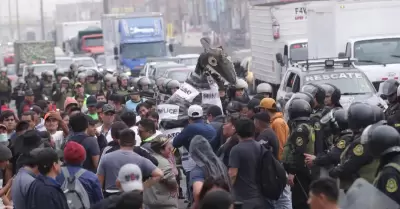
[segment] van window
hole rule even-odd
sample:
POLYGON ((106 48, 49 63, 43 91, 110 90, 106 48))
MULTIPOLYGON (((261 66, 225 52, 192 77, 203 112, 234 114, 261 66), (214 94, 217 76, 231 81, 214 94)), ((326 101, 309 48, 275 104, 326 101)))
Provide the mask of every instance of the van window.
POLYGON ((286 92, 291 92, 295 93, 299 91, 300 89, 300 80, 299 76, 296 73, 292 72, 291 72, 286 81, 286 92))

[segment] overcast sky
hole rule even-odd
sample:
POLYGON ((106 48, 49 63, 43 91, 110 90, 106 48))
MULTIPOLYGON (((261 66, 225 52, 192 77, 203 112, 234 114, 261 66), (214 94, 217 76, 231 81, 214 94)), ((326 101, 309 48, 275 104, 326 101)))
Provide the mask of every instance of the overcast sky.
MULTIPOLYGON (((40 19, 40 0, 18 0, 19 2, 19 8, 20 20, 23 21, 23 19, 40 19)), ((44 9, 46 17, 47 16, 51 16, 54 14, 55 6, 56 4, 69 3, 73 3, 86 1, 88 2, 97 1, 101 1, 99 0, 43 0, 44 4, 44 9)), ((8 4, 10 0, 0 0, 0 22, 8 21, 9 8, 8 4)), ((11 4, 12 10, 11 16, 15 18, 16 16, 16 4, 17 0, 11 0, 11 4)))

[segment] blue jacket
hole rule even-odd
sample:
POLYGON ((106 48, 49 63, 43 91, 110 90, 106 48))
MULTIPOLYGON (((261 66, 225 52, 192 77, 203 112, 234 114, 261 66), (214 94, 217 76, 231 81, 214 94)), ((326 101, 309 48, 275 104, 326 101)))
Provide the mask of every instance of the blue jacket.
POLYGON ((212 125, 204 123, 205 122, 201 119, 197 119, 199 120, 194 121, 194 123, 190 124, 183 129, 180 134, 175 137, 173 141, 173 146, 176 148, 183 146, 188 150, 189 150, 190 143, 192 138, 197 135, 201 135, 211 143, 212 141, 216 136, 216 131, 213 127, 212 125))
MULTIPOLYGON (((91 205, 93 205, 103 199, 103 197, 100 183, 97 177, 93 172, 87 171, 86 172, 82 174, 79 178, 79 180, 82 185, 85 189, 88 194, 91 205)), ((68 165, 66 166, 68 170, 70 175, 73 175, 81 169, 82 167, 78 166, 74 166, 68 165)), ((62 172, 56 178, 57 182, 61 185, 65 182, 65 178, 62 172)))
POLYGON ((50 177, 39 175, 32 183, 28 191, 26 200, 26 204, 25 209, 42 209, 46 208, 47 209, 69 209, 66 198, 58 182, 50 177))

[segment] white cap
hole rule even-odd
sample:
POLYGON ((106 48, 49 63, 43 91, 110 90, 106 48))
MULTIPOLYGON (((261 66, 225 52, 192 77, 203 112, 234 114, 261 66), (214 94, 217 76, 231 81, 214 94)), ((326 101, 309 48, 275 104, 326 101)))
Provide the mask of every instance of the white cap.
POLYGON ((203 117, 203 108, 201 106, 197 105, 191 105, 188 109, 188 116, 192 118, 199 118, 203 117))
POLYGON ((141 170, 137 165, 133 164, 124 164, 119 171, 118 176, 117 178, 121 185, 121 187, 124 192, 128 192, 136 190, 143 190, 142 174, 141 170))

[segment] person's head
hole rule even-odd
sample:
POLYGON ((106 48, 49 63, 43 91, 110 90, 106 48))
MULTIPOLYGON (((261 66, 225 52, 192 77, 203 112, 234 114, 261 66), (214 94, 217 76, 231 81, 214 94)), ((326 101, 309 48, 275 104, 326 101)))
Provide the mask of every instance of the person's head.
POLYGON ((136 114, 132 111, 124 111, 121 115, 120 117, 123 122, 129 127, 131 127, 135 126, 136 122, 136 114))
POLYGON ((65 124, 69 124, 69 116, 67 112, 63 111, 62 113, 61 111, 61 115, 60 113, 62 120, 63 120, 65 124))
POLYGON ((43 112, 48 112, 48 105, 49 107, 48 101, 42 100, 38 100, 40 101, 35 102, 35 106, 36 104, 42 111, 43 112))
POLYGON ((12 158, 12 154, 10 149, 6 146, 2 144, 0 144, 0 169, 3 170, 7 167, 8 164, 10 159, 12 158))
POLYGON ((238 119, 239 118, 233 117, 227 117, 225 122, 223 126, 223 136, 226 138, 233 136, 235 133, 236 135, 236 129, 234 125, 235 123, 238 119))
POLYGON ((39 173, 38 166, 37 155, 41 150, 43 148, 35 148, 27 154, 25 155, 20 156, 19 161, 20 163, 21 161, 22 166, 27 167, 35 174, 38 175, 39 173))
POLYGON ((85 132, 88 127, 88 121, 85 114, 81 113, 76 113, 70 117, 70 122, 69 124, 71 128, 74 133, 78 133, 85 132))
POLYGON ((88 109, 88 113, 90 114, 94 114, 98 112, 96 111, 97 101, 95 97, 93 96, 89 96, 86 100, 86 105, 88 109))
POLYGON ((138 129, 139 135, 140 136, 142 140, 144 140, 151 136, 155 134, 156 130, 156 128, 154 122, 152 120, 145 118, 139 121, 138 129))
POLYGON ((74 88, 75 94, 79 95, 83 95, 84 94, 84 90, 83 86, 80 82, 76 82, 78 83, 75 83, 74 88))
POLYGON ((146 118, 147 113, 150 111, 151 107, 148 103, 145 102, 141 103, 138 105, 137 104, 136 111, 140 116, 142 118, 146 118))
POLYGON ((219 178, 207 177, 204 182, 201 190, 199 194, 199 200, 202 200, 207 193, 213 190, 220 189, 230 192, 230 188, 228 183, 222 178, 219 178))
POLYGON ((30 89, 26 91, 25 92, 24 98, 25 100, 26 101, 30 103, 33 103, 35 98, 34 95, 33 91, 30 89))
POLYGON ((100 122, 102 123, 102 117, 101 117, 103 112, 102 109, 105 104, 107 104, 107 102, 98 102, 96 108, 96 109, 98 116, 100 122))
POLYGON ((169 158, 172 153, 173 149, 173 147, 169 139, 164 135, 158 135, 156 138, 151 141, 151 148, 154 152, 159 154, 166 158, 169 158))
POLYGON ((259 108, 260 112, 266 112, 270 114, 273 114, 277 112, 277 108, 275 100, 272 98, 265 98, 260 101, 259 108))
POLYGON ((4 124, 0 124, 0 144, 2 144, 8 146, 9 144, 7 130, 7 128, 4 124))
POLYGON ((44 118, 45 122, 45 126, 47 131, 52 132, 57 131, 59 126, 60 119, 62 119, 58 112, 53 111, 48 113, 47 113, 44 118))
POLYGON ((202 119, 203 115, 203 108, 199 105, 191 105, 188 109, 187 111, 189 119, 189 123, 193 123, 197 121, 202 119))
POLYGON ((265 112, 260 112, 254 115, 254 122, 255 128, 257 133, 259 133, 266 129, 269 126, 270 122, 271 119, 269 114, 265 112))
POLYGON ((254 98, 252 99, 251 99, 247 105, 247 117, 251 120, 258 111, 258 106, 259 106, 261 101, 259 99, 255 98, 254 98))
POLYGON ((207 111, 207 119, 209 122, 213 121, 215 117, 220 116, 222 116, 222 111, 220 107, 216 105, 213 105, 209 107, 207 111))
POLYGON ((70 114, 70 110, 74 107, 78 107, 78 102, 74 99, 76 98, 71 97, 67 97, 64 103, 64 111, 69 114, 70 114))
POLYGON ((326 208, 327 205, 336 205, 338 201, 339 195, 339 190, 337 184, 337 183, 334 179, 328 178, 321 178, 311 183, 309 193, 308 204, 310 205, 310 209, 319 209, 326 208))
POLYGON ((199 209, 211 209, 209 208, 216 209, 233 209, 234 207, 234 199, 230 193, 224 190, 220 189, 214 189, 216 190, 209 191, 200 202, 199 205, 199 209))
POLYGON ((104 124, 111 125, 113 122, 115 118, 115 113, 116 111, 114 106, 110 104, 105 104, 102 108, 102 110, 101 117, 104 124))
POLYGON ((105 102, 106 104, 107 100, 106 97, 103 92, 98 92, 100 93, 96 94, 96 98, 97 102, 105 102))
POLYGON ((234 126, 236 130, 236 132, 240 140, 248 139, 254 137, 255 131, 255 129, 254 122, 249 119, 245 118, 246 119, 240 119, 235 122, 234 126))
POLYGON ((59 162, 58 156, 55 150, 51 148, 42 148, 38 153, 37 155, 38 167, 39 172, 43 175, 50 176, 55 178, 60 172, 61 168, 59 162))
POLYGON ((97 121, 95 120, 91 117, 87 115, 86 116, 86 117, 88 121, 88 128, 86 130, 87 135, 95 137, 93 136, 96 136, 96 127, 97 121))
POLYGON ((27 121, 24 121, 22 120, 17 123, 15 131, 16 131, 17 136, 19 136, 23 134, 29 129, 30 125, 27 121))
POLYGON ((76 102, 77 101, 79 109, 80 108, 82 108, 84 103, 85 99, 84 95, 79 95, 81 94, 75 96, 75 98, 76 102))
POLYGON ((147 114, 147 118, 153 121, 156 127, 156 129, 158 128, 159 120, 159 114, 155 111, 151 111, 147 114))
POLYGON ((150 108, 150 110, 155 111, 156 109, 156 105, 157 107, 155 100, 151 99, 147 99, 144 103, 148 104, 150 108))
POLYGON ((69 113, 70 118, 72 115, 74 115, 78 113, 82 113, 81 108, 77 106, 73 106, 75 107, 70 108, 69 113))
POLYGON ((141 99, 140 92, 139 91, 135 91, 131 93, 130 92, 130 96, 129 94, 131 100, 135 102, 142 100, 141 99))
POLYGON ((111 135, 114 141, 116 141, 120 139, 120 134, 122 130, 129 128, 124 122, 120 121, 117 121, 113 123, 111 127, 111 135))
POLYGON ((41 118, 43 113, 43 111, 39 106, 35 105, 34 105, 29 109, 34 112, 34 119, 36 124, 39 124, 41 122, 41 118))
POLYGON ((143 205, 143 192, 139 190, 132 191, 123 193, 116 204, 116 208, 121 209, 142 209, 143 205))
POLYGON ((143 191, 142 174, 141 169, 135 164, 125 164, 125 165, 121 167, 118 173, 117 179, 116 182, 116 186, 121 189, 120 190, 124 192, 139 191, 143 191))
POLYGON ((34 129, 36 125, 35 120, 35 113, 32 111, 26 111, 28 112, 24 112, 21 117, 21 121, 24 121, 28 123, 29 124, 29 128, 30 130, 34 129))
POLYGON ((10 110, 5 110, 7 111, 2 111, 0 115, 0 123, 4 124, 7 128, 8 131, 13 131, 16 127, 16 118, 14 112, 13 112, 10 110))
POLYGON ((64 162, 69 165, 81 166, 85 160, 86 158, 86 152, 84 147, 78 143, 73 141, 69 141, 65 144, 63 159, 64 157, 64 162))
POLYGON ((119 134, 119 143, 121 147, 131 148, 135 146, 136 142, 135 136, 136 136, 135 132, 132 130, 126 127, 126 128, 120 131, 119 134))

